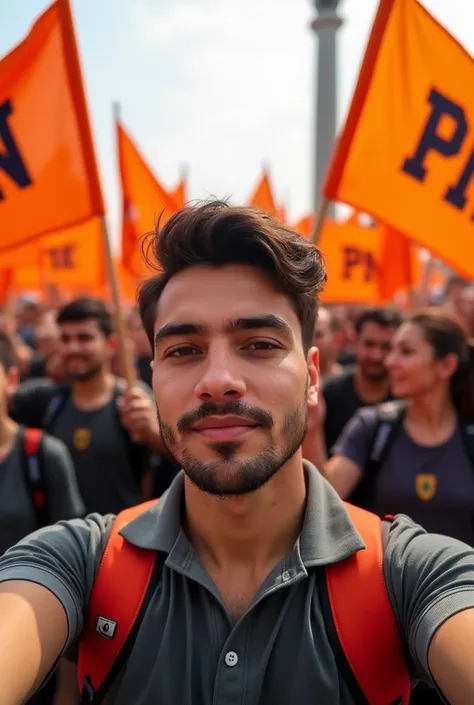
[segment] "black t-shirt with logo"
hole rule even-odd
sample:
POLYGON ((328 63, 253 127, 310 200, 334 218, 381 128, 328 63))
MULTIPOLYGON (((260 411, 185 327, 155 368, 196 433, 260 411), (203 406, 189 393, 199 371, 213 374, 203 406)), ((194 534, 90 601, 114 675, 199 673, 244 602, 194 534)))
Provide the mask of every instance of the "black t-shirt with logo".
MULTIPOLYGON (((133 446, 127 433, 120 423, 115 398, 94 411, 83 411, 75 406, 70 393, 48 429, 49 433, 63 441, 69 450, 75 467, 78 484, 87 512, 115 513, 143 501, 141 482, 144 472, 150 470, 150 452, 142 446, 143 451, 140 455, 140 465, 136 466, 139 453, 131 455, 133 446)), ((20 385, 12 400, 12 414, 17 421, 33 427, 43 427, 46 413, 52 398, 60 393, 61 388, 47 380, 40 379, 26 381, 20 385)))

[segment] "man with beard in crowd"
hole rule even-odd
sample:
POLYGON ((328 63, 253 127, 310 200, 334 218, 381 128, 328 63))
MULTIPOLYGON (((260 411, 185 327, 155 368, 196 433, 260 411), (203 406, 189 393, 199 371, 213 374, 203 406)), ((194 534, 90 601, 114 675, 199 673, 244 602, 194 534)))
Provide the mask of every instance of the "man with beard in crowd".
POLYGON ((357 410, 363 406, 374 405, 390 399, 389 378, 384 362, 389 351, 392 337, 402 320, 400 312, 394 308, 373 307, 360 312, 355 322, 356 338, 355 354, 356 362, 354 366, 345 370, 342 374, 327 378, 322 386, 325 405, 324 438, 326 449, 329 454, 346 424, 357 410))
POLYGON ((111 315, 102 301, 90 298, 71 301, 58 312, 57 321, 60 328, 60 346, 65 373, 71 381, 71 385, 58 385, 50 380, 40 379, 27 380, 21 385, 11 401, 12 412, 17 420, 28 425, 45 429, 65 443, 72 456, 82 497, 88 512, 96 511, 101 513, 118 512, 124 508, 138 503, 151 494, 152 480, 150 458, 152 451, 161 452, 163 448, 150 389, 141 383, 126 391, 125 381, 112 376, 110 365, 117 348, 111 315))
MULTIPOLYGON (((112 585, 108 582, 99 611, 87 615, 92 587, 115 517, 96 515, 41 531, 13 547, 0 561, 0 678, 3 705, 17 705, 43 681, 61 653, 77 643, 88 663, 83 665, 84 702, 129 703, 172 705, 216 704, 263 705, 353 705, 366 702, 406 703, 411 678, 419 677, 438 685, 452 705, 472 705, 474 690, 474 549, 453 539, 427 534, 404 515, 382 524, 368 514, 380 551, 368 551, 359 531, 361 513, 348 508, 314 467, 302 460, 301 444, 306 433, 308 409, 317 405, 318 353, 312 343, 319 290, 325 278, 321 255, 311 244, 267 215, 217 202, 178 211, 157 238, 156 253, 163 270, 140 290, 140 309, 149 338, 154 341, 153 387, 164 439, 183 467, 164 498, 124 517, 119 534, 113 533, 113 562, 105 560, 105 571, 132 556, 142 570, 151 556, 156 562, 138 621, 123 624, 120 613, 130 587, 125 582, 113 585, 116 601, 109 601, 112 585), (339 568, 349 565, 352 592, 372 598, 372 609, 346 613, 345 624, 356 622, 355 636, 370 667, 363 671, 380 697, 366 697, 341 649, 333 648, 336 624, 328 622, 326 571, 344 588, 339 568), (364 652, 364 633, 379 628, 379 600, 388 601, 395 641, 380 669, 374 668, 379 652, 364 652), (102 651, 113 642, 116 627, 119 644, 128 627, 132 638, 121 643, 120 658, 103 671, 102 651), (359 566, 367 554, 378 572, 375 600, 369 573, 359 566), (88 676, 98 662, 104 687, 88 676), (403 684, 390 666, 403 660, 403 684)), ((386 642, 384 626, 378 635, 386 642)))

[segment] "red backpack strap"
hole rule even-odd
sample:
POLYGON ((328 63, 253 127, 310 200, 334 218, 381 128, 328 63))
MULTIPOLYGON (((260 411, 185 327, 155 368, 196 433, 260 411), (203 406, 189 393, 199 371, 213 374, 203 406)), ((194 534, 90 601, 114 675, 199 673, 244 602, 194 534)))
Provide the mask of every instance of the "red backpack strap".
POLYGON ((153 500, 125 510, 116 516, 97 572, 89 601, 84 629, 79 642, 78 671, 79 687, 82 693, 82 703, 97 702, 100 698, 99 689, 105 690, 107 686, 106 680, 109 675, 114 676, 113 665, 121 665, 122 659, 128 656, 126 645, 144 602, 156 562, 157 552, 136 547, 125 540, 119 533, 122 528, 145 511, 158 500, 153 500))
POLYGON ((346 508, 367 548, 342 561, 326 567, 326 580, 332 617, 338 640, 350 670, 349 675, 355 680, 359 695, 357 702, 373 705, 408 705, 411 690, 410 677, 396 620, 389 598, 384 577, 382 523, 378 516, 346 503, 346 508))
POLYGON ((34 428, 25 428, 20 430, 23 435, 23 448, 24 452, 23 467, 24 480, 29 493, 36 521, 37 527, 41 528, 50 524, 48 501, 48 489, 44 466, 41 451, 41 442, 44 434, 42 430, 34 428))

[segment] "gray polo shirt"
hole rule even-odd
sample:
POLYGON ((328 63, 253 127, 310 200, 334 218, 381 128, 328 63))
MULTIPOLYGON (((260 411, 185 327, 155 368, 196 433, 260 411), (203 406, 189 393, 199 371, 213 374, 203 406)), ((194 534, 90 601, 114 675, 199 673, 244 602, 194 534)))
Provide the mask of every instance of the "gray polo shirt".
MULTIPOLYGON (((134 545, 163 551, 166 557, 159 583, 145 613, 131 656, 104 702, 108 705, 177 705, 315 705, 355 705, 334 659, 322 614, 318 579, 324 566, 340 560, 363 548, 363 543, 337 494, 312 466, 307 463, 308 496, 302 532, 292 552, 272 570, 238 624, 233 624, 213 583, 180 526, 183 491, 183 474, 179 474, 162 500, 122 529, 123 536, 134 545)), ((474 607, 474 550, 459 542, 427 533, 402 515, 391 524, 385 544, 385 571, 387 586, 402 636, 413 661, 413 671, 429 679, 427 660, 428 646, 435 631, 447 618, 464 609, 474 607)), ((67 648, 74 645, 82 631, 84 615, 94 577, 113 518, 91 515, 85 520, 71 520, 35 533, 7 552, 0 560, 0 580, 28 579, 48 587, 62 603, 67 614, 69 629, 67 648)))

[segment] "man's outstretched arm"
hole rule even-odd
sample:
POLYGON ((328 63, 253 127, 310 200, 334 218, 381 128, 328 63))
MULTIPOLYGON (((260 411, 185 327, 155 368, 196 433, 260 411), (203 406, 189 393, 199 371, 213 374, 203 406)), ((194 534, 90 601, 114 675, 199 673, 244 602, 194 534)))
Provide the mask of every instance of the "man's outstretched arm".
POLYGON ((2 705, 21 705, 36 691, 55 664, 66 643, 68 632, 66 613, 60 601, 46 588, 33 582, 13 580, 0 583, 0 687, 2 705))

